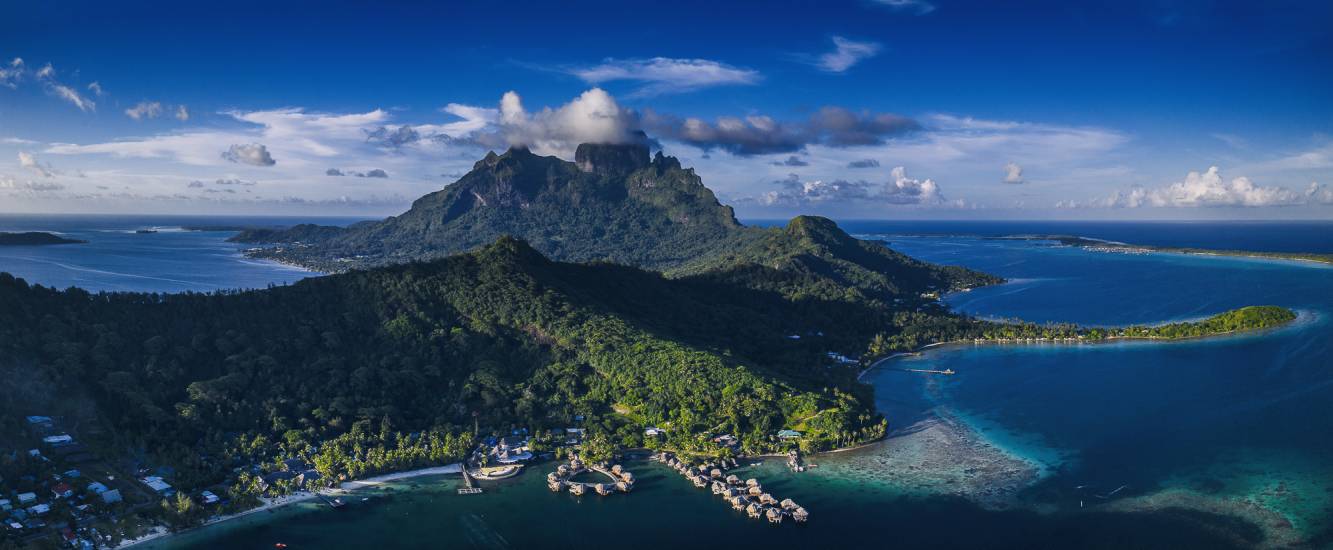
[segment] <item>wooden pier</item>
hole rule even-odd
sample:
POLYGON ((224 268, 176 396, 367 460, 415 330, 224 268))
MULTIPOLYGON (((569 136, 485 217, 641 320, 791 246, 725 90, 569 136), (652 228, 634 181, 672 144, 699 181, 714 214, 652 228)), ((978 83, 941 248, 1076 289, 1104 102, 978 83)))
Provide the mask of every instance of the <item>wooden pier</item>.
POLYGON ((463 477, 466 487, 457 489, 458 494, 462 495, 473 494, 478 494, 483 492, 483 490, 475 485, 474 481, 468 473, 466 464, 464 464, 462 470, 463 477))

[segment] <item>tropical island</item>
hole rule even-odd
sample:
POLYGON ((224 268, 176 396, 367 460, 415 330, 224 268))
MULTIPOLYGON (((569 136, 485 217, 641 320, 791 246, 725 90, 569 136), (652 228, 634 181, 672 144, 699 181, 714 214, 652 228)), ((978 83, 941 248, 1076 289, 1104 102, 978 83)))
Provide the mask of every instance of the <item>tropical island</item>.
MULTIPOLYGON (((1034 339, 1182 338, 1269 328, 1296 318, 1290 310, 1269 306, 1244 308, 1199 321, 1114 329, 979 320, 952 312, 939 299, 945 293, 1005 282, 992 274, 916 261, 879 243, 855 239, 825 217, 798 216, 781 228, 743 227, 692 172, 661 153, 650 159, 645 145, 584 145, 573 163, 520 149, 488 155, 456 183, 419 200, 402 216, 345 227, 311 226, 243 231, 235 239, 257 245, 249 254, 328 270, 335 274, 262 290, 196 294, 92 293, 76 288, 59 291, 0 274, 0 375, 13 382, 0 389, 0 435, 35 451, 0 457, 0 474, 17 494, 49 493, 52 476, 68 477, 66 467, 117 473, 118 484, 104 478, 68 492, 117 491, 115 499, 94 496, 123 523, 101 527, 112 538, 131 538, 148 524, 187 528, 215 515, 244 511, 273 498, 388 473, 509 456, 506 437, 521 437, 524 453, 604 462, 629 449, 648 449, 705 462, 784 452, 811 453, 859 445, 884 437, 891 422, 875 410, 873 388, 858 381, 864 363, 938 342, 1034 339)), ((59 496, 48 505, 47 519, 84 513, 59 496)))
POLYGON ((19 233, 5 232, 0 232, 0 246, 37 246, 67 244, 82 244, 88 242, 83 240, 71 239, 47 232, 23 232, 19 233))
POLYGON ((989 238, 999 240, 1018 240, 1051 241, 1062 245, 1079 247, 1098 252, 1137 254, 1153 252, 1197 255, 1241 257, 1312 262, 1324 264, 1333 264, 1333 254, 1256 251, 1159 246, 1123 243, 1077 236, 1063 235, 1016 235, 989 238))

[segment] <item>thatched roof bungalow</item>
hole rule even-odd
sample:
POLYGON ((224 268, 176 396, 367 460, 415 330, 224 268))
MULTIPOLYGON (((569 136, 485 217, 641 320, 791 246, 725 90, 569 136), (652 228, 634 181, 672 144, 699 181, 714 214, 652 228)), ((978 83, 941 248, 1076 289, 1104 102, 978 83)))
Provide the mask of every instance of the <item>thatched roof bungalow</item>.
POLYGON ((768 508, 766 512, 766 517, 770 523, 781 523, 783 519, 783 512, 776 508, 768 508))
POLYGON ((752 518, 759 518, 762 513, 762 509, 760 505, 753 503, 747 505, 746 510, 747 515, 752 518))
POLYGON ((728 475, 725 479, 726 482, 731 485, 739 485, 743 482, 737 476, 733 475, 728 475))
POLYGON ((781 501, 780 506, 785 510, 789 510, 799 507, 792 499, 788 498, 781 501))
POLYGON ((760 485, 758 480, 754 478, 750 478, 745 481, 745 485, 748 487, 753 487, 758 486, 760 485))
POLYGON ((798 522, 803 522, 807 521, 809 516, 807 511, 802 507, 797 506, 791 513, 794 520, 798 522))
POLYGON ((777 499, 768 493, 761 494, 759 499, 762 504, 769 505, 774 505, 778 503, 777 499))
POLYGON ((717 479, 722 479, 722 471, 717 468, 713 468, 709 473, 710 477, 717 479))
POLYGON ((582 496, 585 492, 585 485, 582 483, 569 483, 569 490, 571 494, 582 496))
POLYGON ((729 501, 734 509, 739 511, 744 510, 747 506, 749 504, 747 500, 739 496, 732 496, 729 501))
POLYGON ((752 486, 748 488, 748 494, 752 496, 756 496, 757 497, 763 495, 763 490, 761 486, 755 485, 757 486, 752 486))

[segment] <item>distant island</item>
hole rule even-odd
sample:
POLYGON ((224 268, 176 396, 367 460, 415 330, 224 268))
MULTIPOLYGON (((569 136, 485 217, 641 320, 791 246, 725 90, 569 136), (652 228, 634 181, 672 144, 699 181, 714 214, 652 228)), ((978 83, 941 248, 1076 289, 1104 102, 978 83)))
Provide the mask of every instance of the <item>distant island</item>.
POLYGON ((0 232, 0 246, 35 246, 69 244, 80 244, 88 242, 86 241, 66 238, 47 232, 26 232, 18 233, 0 232))
POLYGON ((1243 257, 1303 261, 1333 265, 1333 254, 1290 252, 1275 252, 1175 247, 1123 243, 1077 236, 1061 235, 1015 235, 999 237, 986 237, 993 240, 1015 240, 1054 241, 1063 245, 1081 247, 1092 251, 1116 253, 1135 254, 1154 252, 1201 255, 1243 257))

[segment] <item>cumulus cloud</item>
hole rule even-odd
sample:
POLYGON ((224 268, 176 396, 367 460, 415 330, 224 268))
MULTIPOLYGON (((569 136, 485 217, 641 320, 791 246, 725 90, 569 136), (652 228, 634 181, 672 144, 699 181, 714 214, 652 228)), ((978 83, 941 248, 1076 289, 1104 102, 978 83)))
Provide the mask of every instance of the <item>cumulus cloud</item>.
POLYGON ((769 163, 776 166, 801 167, 808 166, 809 162, 803 160, 796 155, 792 155, 783 160, 769 163))
POLYGON ((421 134, 410 125, 402 125, 395 129, 392 129, 386 126, 381 126, 373 130, 365 132, 367 133, 366 141, 380 144, 396 148, 405 145, 417 142, 421 139, 421 134))
POLYGON ((1312 204, 1327 205, 1333 204, 1333 188, 1328 185, 1315 182, 1311 182, 1307 188, 1305 194, 1306 201, 1312 204))
POLYGON ((1008 184, 1019 184, 1024 183, 1023 170, 1021 166, 1011 161, 1005 164, 1004 168, 1005 172, 1005 176, 1002 181, 1008 184))
POLYGON ((190 117, 190 113, 186 105, 178 105, 174 116, 177 120, 182 121, 188 121, 190 117))
POLYGON ((879 160, 871 159, 864 159, 860 160, 855 160, 848 163, 848 168, 858 169, 869 168, 876 168, 880 166, 879 160))
POLYGON ((161 115, 163 111, 163 105, 159 102, 155 102, 143 101, 130 108, 125 110, 125 114, 136 121, 147 118, 148 119, 156 118, 161 115))
POLYGON ((892 169, 889 181, 878 184, 862 180, 850 181, 841 179, 830 181, 819 180, 803 181, 797 174, 789 174, 785 179, 774 181, 783 189, 765 193, 753 201, 766 206, 808 206, 837 203, 849 204, 920 205, 942 205, 946 203, 938 185, 931 179, 922 180, 908 177, 903 166, 892 169))
POLYGON ((265 145, 256 143, 249 144, 234 144, 226 151, 222 152, 222 158, 232 162, 256 166, 274 166, 276 162, 271 155, 265 145))
POLYGON ((1243 176, 1226 181, 1217 167, 1211 167, 1205 172, 1190 171, 1184 180, 1160 188, 1146 188, 1138 186, 1119 192, 1108 198, 1090 203, 1089 206, 1098 206, 1118 208, 1160 207, 1246 207, 1289 206, 1319 202, 1330 194, 1326 188, 1314 183, 1304 194, 1284 187, 1257 185, 1248 178, 1243 176))
POLYGON ((732 85, 748 85, 757 83, 762 78, 757 71, 736 67, 715 61, 703 59, 676 59, 658 57, 649 59, 624 59, 620 60, 609 58, 597 65, 570 69, 569 73, 593 85, 616 81, 639 82, 640 86, 630 97, 643 97, 691 91, 709 87, 732 85))
POLYGON ((834 51, 819 56, 815 64, 820 69, 827 72, 840 73, 844 72, 863 60, 877 55, 881 49, 881 45, 874 42, 864 42, 856 41, 839 36, 833 36, 833 40, 835 47, 834 51))
POLYGON ((917 15, 924 15, 932 12, 936 9, 935 5, 924 0, 873 0, 875 3, 886 6, 896 11, 901 11, 913 13, 917 15))
POLYGON ((808 145, 816 144, 837 147, 880 144, 890 137, 907 133, 920 127, 916 121, 899 115, 883 113, 854 112, 844 108, 831 106, 822 108, 805 121, 798 123, 784 123, 767 116, 721 117, 712 123, 696 118, 681 119, 649 112, 643 117, 644 127, 657 137, 681 142, 707 150, 718 149, 744 156, 798 151, 808 145))
POLYGON ((352 176, 366 178, 388 178, 389 174, 384 169, 372 169, 365 172, 353 171, 344 171, 337 168, 329 168, 325 173, 326 176, 352 176))
POLYGON ((499 112, 500 133, 509 144, 527 146, 539 154, 554 154, 569 158, 579 143, 626 143, 641 142, 643 137, 639 130, 638 118, 634 112, 623 108, 604 90, 593 88, 566 104, 555 109, 547 108, 533 114, 526 111, 518 94, 512 91, 505 93, 501 100, 499 112))
POLYGON ((38 161, 34 155, 28 152, 19 151, 17 156, 20 166, 25 169, 29 170, 46 178, 50 178, 54 176, 56 172, 49 163, 42 163, 38 161))

